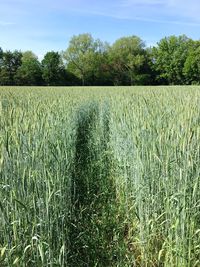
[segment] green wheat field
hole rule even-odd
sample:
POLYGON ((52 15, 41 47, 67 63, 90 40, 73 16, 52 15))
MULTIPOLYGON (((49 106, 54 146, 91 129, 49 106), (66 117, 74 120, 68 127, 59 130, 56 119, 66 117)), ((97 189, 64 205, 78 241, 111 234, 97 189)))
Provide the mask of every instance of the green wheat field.
POLYGON ((185 86, 179 87, 166 87, 71 87, 66 88, 56 87, 0 87, 0 267, 16 266, 21 267, 138 267, 200 267, 200 87, 185 86))

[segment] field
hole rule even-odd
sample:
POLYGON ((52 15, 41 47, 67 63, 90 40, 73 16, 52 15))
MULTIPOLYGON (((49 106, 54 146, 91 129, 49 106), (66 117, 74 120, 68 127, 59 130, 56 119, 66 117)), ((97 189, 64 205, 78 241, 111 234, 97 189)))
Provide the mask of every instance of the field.
POLYGON ((200 87, 155 87, 59 88, 0 87, 0 267, 16 266, 23 267, 59 266, 64 267, 138 267, 200 267, 200 87))

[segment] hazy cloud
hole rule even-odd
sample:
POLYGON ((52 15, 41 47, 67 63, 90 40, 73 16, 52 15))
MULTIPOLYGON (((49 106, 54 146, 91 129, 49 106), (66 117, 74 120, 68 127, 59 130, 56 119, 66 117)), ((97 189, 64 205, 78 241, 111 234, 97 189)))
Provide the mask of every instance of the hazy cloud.
POLYGON ((135 34, 139 35, 145 40, 151 39, 159 41, 160 38, 173 34, 177 35, 184 33, 198 40, 199 36, 197 29, 200 25, 200 0, 103 0, 99 1, 89 0, 0 0, 0 26, 1 30, 0 39, 0 46, 10 49, 18 48, 23 50, 32 49, 38 53, 41 59, 46 50, 60 50, 67 46, 67 42, 73 34, 77 34, 83 32, 90 32, 100 38, 102 38, 111 42, 117 38, 124 35, 135 34))
MULTIPOLYGON (((199 13, 200 11, 200 1, 198 0, 189 0, 191 1, 183 0, 121 0, 121 6, 125 9, 121 11, 124 12, 129 12, 128 9, 132 11, 133 15, 138 13, 139 12, 143 12, 143 14, 148 15, 151 17, 156 16, 171 16, 176 17, 180 19, 188 19, 192 22, 196 21, 200 21, 199 13)), ((193 25, 192 23, 191 26, 193 25)))
POLYGON ((0 26, 5 26, 14 25, 16 23, 4 21, 0 21, 0 26))

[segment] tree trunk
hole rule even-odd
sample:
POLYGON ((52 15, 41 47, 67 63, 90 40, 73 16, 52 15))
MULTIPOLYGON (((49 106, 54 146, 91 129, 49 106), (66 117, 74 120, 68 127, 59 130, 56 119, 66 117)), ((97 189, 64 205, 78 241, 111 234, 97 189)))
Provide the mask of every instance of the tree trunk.
POLYGON ((85 78, 83 73, 82 75, 82 86, 86 85, 85 84, 85 78))

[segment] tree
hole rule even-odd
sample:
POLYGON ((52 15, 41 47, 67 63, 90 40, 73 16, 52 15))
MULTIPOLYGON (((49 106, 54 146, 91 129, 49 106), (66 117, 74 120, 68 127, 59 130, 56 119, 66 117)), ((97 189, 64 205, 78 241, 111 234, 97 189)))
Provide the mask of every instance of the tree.
POLYGON ((0 69, 1 67, 1 66, 3 58, 3 51, 1 47, 0 48, 0 69))
POLYGON ((21 85, 32 85, 30 86, 37 85, 42 85, 43 81, 42 76, 42 71, 40 62, 38 60, 37 56, 30 51, 27 51, 23 53, 22 60, 22 64, 18 69, 15 76, 15 80, 16 84, 21 85))
POLYGON ((187 58, 184 65, 183 71, 185 78, 187 84, 200 84, 200 41, 196 41, 190 50, 187 58))
POLYGON ((94 51, 87 54, 85 58, 85 66, 87 71, 86 74, 86 84, 89 85, 93 86, 98 85, 112 85, 113 83, 110 71, 109 67, 108 69, 109 63, 109 59, 108 55, 109 47, 108 43, 101 42, 98 38, 97 40, 94 40, 94 51))
MULTIPOLYGON (((1 73, 3 61, 3 51, 1 47, 0 48, 0 76, 1 78, 1 73)), ((0 83, 1 85, 1 81, 0 83)))
POLYGON ((149 47, 145 49, 145 60, 143 65, 141 71, 142 74, 140 75, 141 83, 139 84, 144 85, 157 85, 159 84, 157 78, 157 71, 156 71, 154 66, 153 51, 152 47, 149 47))
POLYGON ((88 84, 91 85, 113 85, 113 80, 112 73, 110 70, 109 54, 108 52, 109 48, 108 44, 104 44, 105 46, 105 47, 104 51, 94 53, 92 59, 91 57, 91 62, 90 66, 92 67, 92 69, 89 76, 88 74, 88 84))
POLYGON ((42 61, 42 76, 44 80, 47 85, 65 85, 66 73, 60 54, 58 52, 50 51, 52 52, 47 52, 42 61))
POLYGON ((142 40, 138 37, 136 36, 132 36, 128 37, 124 37, 117 40, 112 46, 109 53, 110 57, 111 70, 113 71, 113 75, 115 80, 115 84, 119 85, 120 84, 125 84, 123 83, 134 85, 132 84, 137 84, 137 81, 140 74, 141 76, 141 71, 143 64, 144 66, 145 58, 145 53, 144 44, 142 40))
POLYGON ((86 33, 87 34, 81 34, 77 36, 73 36, 70 41, 68 49, 64 52, 63 56, 66 61, 67 69, 80 79, 83 85, 87 84, 88 85, 92 85, 96 84, 97 80, 99 80, 99 75, 102 69, 102 66, 105 60, 105 56, 108 45, 100 41, 99 39, 95 40, 93 38, 91 35, 86 33))
POLYGON ((22 60, 22 53, 19 51, 15 50, 14 52, 8 51, 4 52, 3 55, 2 59, 0 77, 0 81, 1 85, 14 85, 14 77, 16 73, 18 68, 21 66, 22 60))
POLYGON ((155 70, 158 72, 158 78, 160 82, 170 84, 184 84, 185 82, 185 78, 183 70, 184 69, 184 65, 188 56, 191 47, 193 43, 193 41, 183 34, 182 36, 175 37, 177 36, 172 36, 161 39, 157 46, 153 48, 153 58, 155 70))

